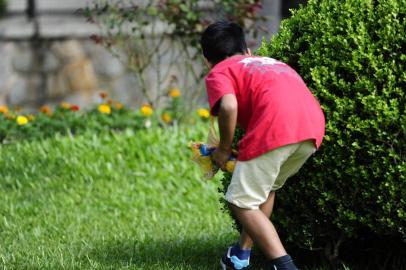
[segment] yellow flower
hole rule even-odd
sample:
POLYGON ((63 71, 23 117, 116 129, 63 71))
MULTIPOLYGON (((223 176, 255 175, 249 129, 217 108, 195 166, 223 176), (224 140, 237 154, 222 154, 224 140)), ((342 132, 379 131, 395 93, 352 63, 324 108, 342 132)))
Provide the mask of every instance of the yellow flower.
POLYGON ((165 112, 164 114, 163 112, 162 119, 165 123, 170 123, 172 120, 172 116, 171 118, 170 114, 165 112))
POLYGON ((31 121, 35 120, 35 116, 31 114, 27 116, 28 120, 31 121))
POLYGON ((206 118, 206 119, 210 117, 210 113, 207 109, 201 108, 197 110, 197 114, 202 118, 206 118))
POLYGON ((179 89, 177 88, 172 88, 169 93, 169 96, 173 98, 180 97, 181 95, 181 93, 179 89))
POLYGON ((143 105, 140 110, 143 116, 148 117, 152 115, 153 114, 153 110, 151 106, 149 105, 143 105))
POLYGON ((0 106, 0 113, 7 114, 8 112, 9 111, 7 106, 0 106))
POLYGON ((101 106, 100 104, 98 108, 99 112, 100 112, 104 114, 111 114, 111 108, 110 106, 105 104, 101 104, 101 106))
POLYGON ((28 118, 24 116, 18 116, 16 120, 18 125, 24 125, 28 123, 28 118))
POLYGON ((61 105, 63 109, 70 109, 71 105, 70 104, 66 102, 62 102, 61 105))
POLYGON ((124 105, 121 103, 117 102, 115 103, 115 107, 118 111, 119 110, 123 109, 124 105))

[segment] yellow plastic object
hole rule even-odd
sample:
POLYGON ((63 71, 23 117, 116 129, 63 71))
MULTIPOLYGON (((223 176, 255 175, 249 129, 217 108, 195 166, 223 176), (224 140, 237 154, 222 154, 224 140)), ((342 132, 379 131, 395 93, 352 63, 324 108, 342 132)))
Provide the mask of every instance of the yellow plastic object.
MULTIPOLYGON (((215 146, 206 144, 199 142, 192 142, 188 145, 192 150, 193 155, 191 159, 196 163, 197 163, 202 170, 206 179, 210 179, 213 178, 219 169, 211 160, 210 152, 203 151, 202 149, 208 149, 214 152, 215 146)), ((226 164, 226 171, 233 173, 236 161, 234 157, 231 157, 229 161, 226 164)))
POLYGON ((234 171, 236 162, 235 160, 231 160, 227 162, 226 165, 226 171, 230 172, 231 173, 234 171))

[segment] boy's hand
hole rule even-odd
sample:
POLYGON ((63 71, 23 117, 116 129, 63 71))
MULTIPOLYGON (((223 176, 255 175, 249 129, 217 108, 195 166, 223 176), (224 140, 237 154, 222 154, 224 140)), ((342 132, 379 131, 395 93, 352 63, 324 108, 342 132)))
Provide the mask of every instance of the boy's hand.
POLYGON ((220 148, 218 148, 212 153, 211 157, 212 161, 220 168, 224 171, 226 170, 226 164, 231 154, 231 150, 224 150, 220 148))

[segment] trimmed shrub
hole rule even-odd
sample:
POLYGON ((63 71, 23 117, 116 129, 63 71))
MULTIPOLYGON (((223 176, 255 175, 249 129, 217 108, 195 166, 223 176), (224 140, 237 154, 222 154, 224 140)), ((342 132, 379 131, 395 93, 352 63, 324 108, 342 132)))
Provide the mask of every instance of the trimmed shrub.
MULTIPOLYGON (((321 249, 330 261, 337 263, 341 244, 347 245, 350 241, 373 235, 383 239, 397 239, 404 246, 406 238, 406 142, 405 138, 406 120, 405 103, 406 71, 406 1, 400 0, 310 0, 307 5, 294 12, 290 19, 283 21, 280 33, 269 42, 264 42, 258 54, 282 60, 297 70, 322 105, 326 118, 326 135, 320 151, 308 161, 298 174, 288 181, 285 187, 279 192, 273 219, 287 244, 312 250, 321 249)), ((406 269, 393 261, 384 265, 381 259, 378 269, 406 269)), ((229 177, 222 181, 227 185, 229 177)))

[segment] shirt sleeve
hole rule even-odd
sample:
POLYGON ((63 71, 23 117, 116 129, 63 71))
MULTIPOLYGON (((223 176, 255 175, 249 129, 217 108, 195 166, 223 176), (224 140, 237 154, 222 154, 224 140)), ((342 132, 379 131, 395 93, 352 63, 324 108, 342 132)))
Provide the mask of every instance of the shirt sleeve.
POLYGON ((208 99, 210 107, 210 111, 211 115, 216 116, 218 115, 218 103, 223 96, 227 94, 235 94, 235 86, 232 80, 227 76, 225 74, 216 72, 217 73, 209 73, 205 80, 208 99))

